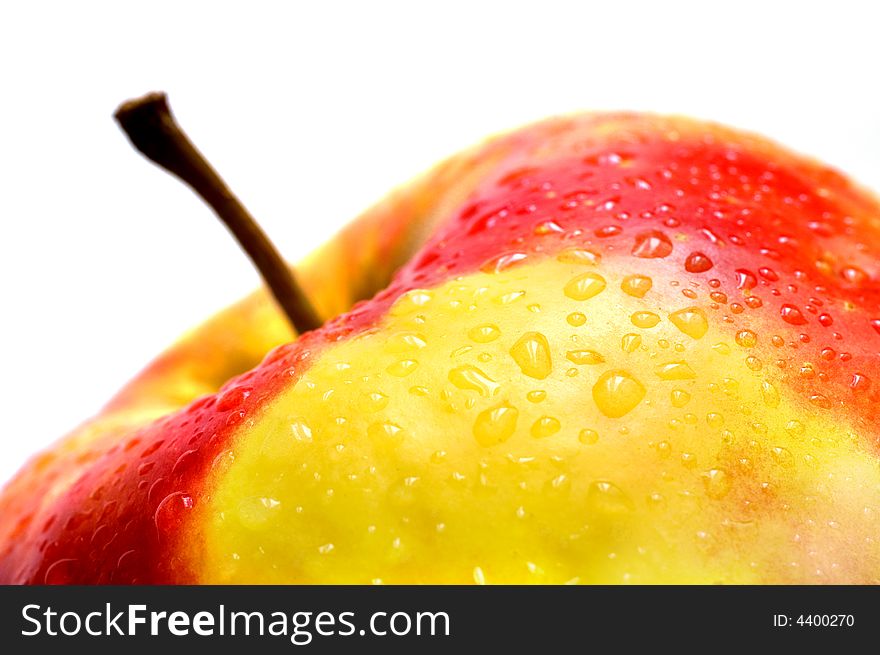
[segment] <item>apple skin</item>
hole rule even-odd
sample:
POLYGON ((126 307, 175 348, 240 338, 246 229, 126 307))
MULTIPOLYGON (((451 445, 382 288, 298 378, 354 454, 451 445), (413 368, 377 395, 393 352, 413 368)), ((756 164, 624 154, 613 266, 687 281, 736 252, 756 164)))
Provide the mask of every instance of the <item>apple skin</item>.
POLYGON ((297 270, 328 324, 294 341, 264 293, 257 293, 215 317, 153 363, 94 419, 27 464, 0 496, 0 583, 388 582, 657 582, 876 583, 880 581, 878 468, 880 349, 880 205, 838 173, 755 136, 685 119, 631 114, 587 114, 549 120, 509 133, 452 159, 367 213, 297 270), (433 298, 505 290, 510 283, 535 300, 531 317, 514 301, 483 306, 476 296, 463 304, 492 317, 504 335, 481 353, 495 377, 473 377, 476 361, 448 371, 452 386, 424 401, 411 397, 393 418, 409 427, 405 446, 374 445, 355 407, 346 443, 321 443, 332 426, 303 389, 336 375, 324 395, 346 396, 344 376, 328 369, 342 351, 359 356, 345 366, 395 385, 379 349, 397 334, 432 330, 414 375, 446 383, 450 346, 470 318, 433 298), (349 451, 369 464, 352 478, 378 467, 420 473, 319 489, 310 482, 355 465, 349 451), (288 498, 298 494, 320 514, 295 528, 288 498), (269 462, 258 452, 276 433, 292 431, 302 443, 284 443, 269 462), (541 415, 537 393, 542 379, 556 392, 554 415, 541 415), (377 524, 393 548, 371 546, 377 524), (290 520, 265 527, 277 505, 290 520), (561 311, 569 327, 543 329, 561 311), (448 452, 449 462, 428 466, 426 457, 448 452), (541 369, 542 338, 554 365, 541 369), (425 537, 434 528, 450 525, 449 536, 425 537), (256 494, 255 480, 278 493, 256 494))

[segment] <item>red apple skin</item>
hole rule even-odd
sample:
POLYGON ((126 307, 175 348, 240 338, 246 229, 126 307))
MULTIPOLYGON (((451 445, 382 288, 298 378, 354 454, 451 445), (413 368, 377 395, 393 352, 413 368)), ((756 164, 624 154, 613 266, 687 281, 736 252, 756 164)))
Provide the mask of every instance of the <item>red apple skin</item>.
MULTIPOLYGON (((106 413, 30 462, 6 488, 0 502, 0 583, 66 584, 197 583, 203 560, 201 507, 212 497, 209 482, 226 465, 222 456, 253 415, 296 382, 323 350, 377 325, 400 294, 477 271, 503 255, 518 253, 533 261, 576 245, 608 257, 668 243, 668 282, 677 281, 685 292, 692 281, 716 290, 718 308, 711 321, 752 325, 761 337, 765 358, 783 370, 784 393, 824 411, 847 418, 875 453, 880 435, 880 299, 880 208, 874 198, 834 171, 756 137, 701 122, 636 114, 588 114, 552 119, 505 135, 459 158, 413 187, 405 201, 393 204, 338 241, 343 249, 323 265, 331 269, 356 256, 348 270, 363 272, 378 264, 386 267, 367 288, 353 293, 351 279, 343 284, 341 308, 316 293, 318 307, 343 311, 351 301, 380 287, 396 264, 415 252, 386 289, 291 343, 276 321, 265 338, 246 313, 270 312, 264 298, 245 302, 153 364, 109 405, 106 413), (205 396, 229 377, 254 364, 255 351, 277 345, 259 365, 205 396), (365 234, 377 245, 363 245, 365 234)), ((321 281, 319 273, 306 276, 306 286, 316 292, 321 281)))

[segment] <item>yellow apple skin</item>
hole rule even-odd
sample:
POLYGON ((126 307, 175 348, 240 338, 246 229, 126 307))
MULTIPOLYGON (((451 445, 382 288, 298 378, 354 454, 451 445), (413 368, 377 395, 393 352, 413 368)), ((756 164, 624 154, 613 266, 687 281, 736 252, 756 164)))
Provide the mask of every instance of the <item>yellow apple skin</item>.
POLYGON ((880 302, 877 281, 879 207, 874 199, 834 172, 750 135, 688 120, 609 113, 553 119, 510 133, 449 161, 366 214, 297 270, 328 325, 294 342, 266 295, 258 293, 218 315, 152 364, 91 421, 26 466, 0 498, 0 580, 8 582, 539 582, 875 583, 880 580, 877 392, 880 302))

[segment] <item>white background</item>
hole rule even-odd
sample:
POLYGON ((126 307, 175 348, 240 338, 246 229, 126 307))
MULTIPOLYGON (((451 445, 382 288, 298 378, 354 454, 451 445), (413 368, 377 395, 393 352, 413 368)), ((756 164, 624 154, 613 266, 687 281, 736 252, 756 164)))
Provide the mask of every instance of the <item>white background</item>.
POLYGON ((152 89, 168 90, 177 117, 290 259, 299 258, 391 188, 443 157, 491 133, 549 115, 581 109, 637 109, 690 114, 756 130, 837 165, 867 185, 880 190, 880 25, 868 2, 644 2, 435 3, 331 2, 115 2, 102 5, 81 1, 60 3, 22 2, 0 9, 0 282, 3 296, 0 318, 0 482, 10 476, 29 455, 99 409, 115 390, 184 330, 257 285, 257 277, 224 230, 188 190, 136 156, 110 117, 118 102, 152 89))

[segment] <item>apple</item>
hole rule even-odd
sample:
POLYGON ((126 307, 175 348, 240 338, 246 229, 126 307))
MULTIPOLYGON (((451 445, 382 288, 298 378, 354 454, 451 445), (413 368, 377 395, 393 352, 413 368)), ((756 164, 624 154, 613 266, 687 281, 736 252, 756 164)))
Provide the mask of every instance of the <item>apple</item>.
POLYGON ((296 338, 268 292, 259 291, 212 318, 153 362, 92 419, 28 463, 0 496, 0 583, 879 583, 880 579, 880 284, 880 203, 840 174, 757 136, 684 118, 625 113, 556 117, 497 137, 442 164, 370 210, 296 269, 299 281, 325 324, 296 338))

